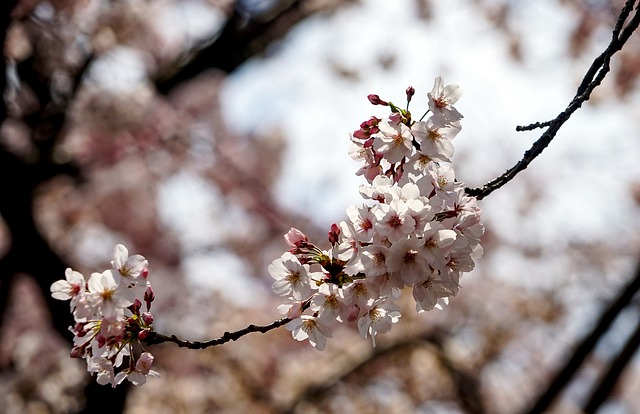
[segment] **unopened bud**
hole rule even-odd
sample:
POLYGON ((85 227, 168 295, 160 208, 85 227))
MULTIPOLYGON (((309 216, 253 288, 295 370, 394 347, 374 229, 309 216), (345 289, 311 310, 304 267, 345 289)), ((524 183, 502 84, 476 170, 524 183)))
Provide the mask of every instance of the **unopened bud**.
POLYGON ((107 338, 106 338, 102 335, 97 335, 95 339, 97 341, 99 349, 105 346, 107 342, 107 338))
POLYGON ((144 340, 148 338, 151 332, 150 330, 142 330, 138 332, 137 336, 139 340, 144 340))
POLYGON ((299 230, 295 228, 291 228, 284 237, 286 242, 289 246, 296 247, 304 247, 308 241, 307 236, 299 230))
POLYGON ((331 229, 328 235, 329 242, 333 245, 337 243, 338 242, 338 238, 340 234, 340 229, 337 224, 335 224, 335 223, 331 225, 331 229))
POLYGON ((81 337, 85 335, 86 333, 84 330, 86 323, 84 322, 77 322, 74 326, 72 330, 72 333, 73 331, 75 335, 81 337))
POLYGON ((146 325, 150 325, 152 324, 154 319, 152 314, 149 312, 143 312, 141 316, 143 321, 145 324, 146 325))
POLYGON ((352 305, 349 311, 347 319, 348 322, 353 322, 357 320, 360 314, 360 307, 357 305, 352 305))
POLYGON ((368 100, 374 105, 378 105, 387 106, 389 105, 388 102, 387 102, 383 100, 377 95, 373 94, 369 94, 368 96, 368 100))
POLYGON ((150 284, 147 284, 147 286, 144 294, 144 298, 143 298, 146 304, 147 311, 149 311, 151 307, 151 303, 155 300, 155 296, 154 292, 150 284))
POLYGON ((390 120, 395 123, 398 124, 402 121, 402 115, 399 113, 394 113, 389 116, 389 118, 390 120))
POLYGON ((414 95, 415 93, 415 89, 411 86, 409 86, 406 90, 407 102, 409 103, 414 95))
POLYGON ((141 276, 146 280, 149 274, 149 270, 146 267, 141 270, 140 275, 141 276))
POLYGON ((81 358, 84 356, 85 352, 85 348, 82 346, 74 346, 71 351, 70 353, 70 357, 73 358, 81 358))
POLYGON ((134 303, 127 308, 135 315, 139 315, 141 306, 142 305, 141 301, 137 298, 135 298, 134 303))

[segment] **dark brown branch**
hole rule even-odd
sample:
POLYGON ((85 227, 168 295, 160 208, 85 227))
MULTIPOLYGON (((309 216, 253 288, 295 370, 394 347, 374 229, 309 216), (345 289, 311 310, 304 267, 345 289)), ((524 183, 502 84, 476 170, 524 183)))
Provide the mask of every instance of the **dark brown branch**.
POLYGON ((327 395, 341 383, 370 366, 372 361, 396 354, 403 354, 419 348, 430 347, 442 368, 449 375, 455 388, 459 403, 466 413, 475 414, 481 414, 486 412, 480 396, 476 378, 455 366, 442 347, 441 340, 444 332, 436 332, 422 335, 418 337, 410 337, 385 347, 377 347, 367 356, 360 360, 354 362, 352 366, 342 367, 340 371, 318 385, 313 385, 309 387, 288 407, 282 410, 282 414, 290 414, 296 412, 296 408, 304 401, 316 401, 327 395))
POLYGON ((150 336, 143 341, 148 345, 151 345, 169 342, 177 344, 180 347, 191 349, 202 349, 223 344, 227 342, 234 341, 250 333, 258 332, 265 333, 288 323, 291 319, 287 318, 283 318, 266 325, 250 325, 237 331, 231 332, 225 332, 221 337, 207 341, 202 342, 198 341, 189 341, 178 338, 176 335, 164 335, 153 331, 150 336))
POLYGON ((206 70, 214 68, 231 73, 250 58, 263 52, 272 43, 283 36, 297 23, 314 11, 311 7, 303 7, 304 1, 296 0, 291 2, 274 16, 266 21, 257 21, 247 17, 246 14, 236 8, 232 13, 224 26, 213 41, 199 50, 187 63, 170 73, 161 73, 155 81, 157 89, 161 93, 166 94, 179 84, 192 79, 206 70))
POLYGON ((598 409, 606 400, 610 395, 619 379, 623 371, 637 350, 640 345, 640 320, 634 331, 629 337, 624 347, 611 363, 609 368, 593 391, 589 400, 581 411, 585 414, 595 414, 598 409))
POLYGON ((593 91, 602 81, 610 70, 610 62, 613 55, 621 49, 640 24, 640 13, 636 5, 634 14, 625 27, 624 23, 627 19, 636 0, 627 0, 618 18, 612 34, 612 40, 602 54, 596 58, 585 75, 573 99, 562 113, 551 121, 534 123, 530 125, 517 127, 517 130, 530 130, 540 127, 549 127, 524 155, 520 161, 500 176, 481 187, 465 189, 468 194, 480 200, 503 186, 510 181, 520 172, 527 168, 530 163, 546 148, 566 121, 581 107, 584 102, 588 101, 593 91))
MULTIPOLYGON (((4 44, 5 45, 8 29, 11 23, 11 14, 18 1, 16 0, 5 0, 0 7, 0 45, 3 46, 1 50, 5 50, 4 44)), ((6 87, 7 78, 6 77, 6 58, 3 53, 0 65, 0 91, 4 94, 6 87)), ((6 118, 7 108, 5 101, 0 96, 0 126, 6 118)))
POLYGON ((640 289, 640 264, 639 264, 634 277, 615 300, 613 301, 602 315, 592 331, 582 341, 575 349, 567 362, 559 371, 535 403, 526 412, 530 414, 537 414, 546 412, 557 396, 573 377, 583 363, 620 313, 630 302, 633 297, 640 289))

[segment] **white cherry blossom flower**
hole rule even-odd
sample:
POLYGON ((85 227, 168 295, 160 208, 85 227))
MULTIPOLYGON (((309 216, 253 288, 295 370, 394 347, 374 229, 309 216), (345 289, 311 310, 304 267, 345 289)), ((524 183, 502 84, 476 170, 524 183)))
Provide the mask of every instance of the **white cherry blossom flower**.
POLYGON ((135 298, 132 290, 125 287, 120 283, 120 277, 112 270, 107 270, 102 273, 93 273, 89 279, 88 284, 88 290, 94 300, 94 304, 102 313, 106 318, 115 317, 120 317, 123 313, 125 308, 133 304, 135 298))
POLYGON ((427 277, 431 272, 429 265, 426 259, 420 252, 421 240, 414 238, 409 238, 396 243, 390 248, 390 253, 386 260, 387 267, 390 273, 398 273, 405 286, 411 286, 427 277))
POLYGON ((394 323, 398 322, 401 314, 397 306, 385 298, 382 298, 375 301, 370 309, 358 320, 357 325, 360 334, 365 340, 369 334, 372 340, 373 345, 375 348, 375 336, 379 333, 386 333, 390 331, 394 323))
POLYGON ((375 212, 375 216, 377 220, 376 225, 376 229, 381 235, 385 236, 393 243, 407 237, 415 228, 415 221, 409 212, 405 202, 397 199, 388 204, 382 204, 375 212))
POLYGON ((318 289, 318 293, 313 298, 310 305, 310 309, 314 312, 318 313, 318 319, 328 324, 340 317, 340 315, 344 313, 345 307, 339 292, 339 288, 334 284, 328 283, 323 283, 318 289))
POLYGON ((462 95, 462 91, 459 85, 451 84, 445 86, 442 77, 437 77, 431 92, 428 93, 429 103, 428 102, 429 108, 434 114, 441 114, 448 122, 453 122, 461 120, 463 117, 452 105, 458 101, 462 95))
POLYGON ((416 309, 418 313, 431 310, 435 308, 442 309, 442 305, 447 304, 447 298, 455 295, 454 292, 450 289, 450 285, 432 275, 425 280, 413 286, 413 296, 416 302, 416 309))
POLYGON ((386 258, 390 255, 390 250, 386 247, 379 244, 373 244, 362 249, 361 260, 364 269, 364 273, 369 277, 376 277, 388 273, 388 269, 386 263, 386 258))
POLYGON ((407 126, 401 123, 399 124, 389 120, 382 120, 379 125, 380 133, 377 134, 372 146, 377 152, 381 153, 388 162, 393 164, 402 160, 403 158, 411 155, 413 148, 411 131, 407 126))
POLYGON ((127 369, 120 372, 114 377, 113 384, 114 387, 122 382, 125 378, 134 385, 139 386, 144 385, 147 380, 147 376, 160 377, 159 373, 151 369, 152 364, 154 359, 153 355, 148 352, 144 352, 138 357, 134 370, 127 369))
POLYGON ((286 251, 281 257, 275 260, 269 265, 268 270, 271 275, 275 280, 272 286, 274 293, 283 296, 289 296, 296 300, 302 300, 310 296, 312 289, 309 282, 308 270, 308 266, 302 265, 294 255, 286 251))
POLYGON ((450 248, 456 240, 457 234, 454 230, 447 229, 441 224, 437 222, 430 222, 423 233, 420 251, 431 267, 442 271, 448 262, 448 255, 451 249, 450 248))
POLYGON ((302 341, 308 339, 309 343, 318 350, 323 351, 326 345, 326 339, 332 336, 330 329, 324 323, 314 316, 308 315, 300 315, 302 316, 287 323, 285 328, 292 332, 292 337, 298 341, 302 341))
POLYGON ((121 244, 117 244, 114 250, 114 259, 111 263, 114 270, 117 271, 127 284, 136 284, 148 267, 148 261, 142 256, 138 254, 129 257, 127 248, 121 244))
POLYGON ((86 292, 86 280, 82 274, 69 268, 67 268, 65 272, 65 280, 60 280, 53 283, 50 288, 53 299, 64 300, 70 300, 71 310, 75 307, 78 300, 86 292))
POLYGON ((111 384, 114 379, 114 365, 107 358, 101 357, 97 357, 89 359, 88 364, 88 371, 93 374, 94 373, 98 374, 96 380, 98 384, 102 385, 111 384))
POLYGON ((454 153, 454 148, 451 140, 461 131, 461 126, 459 122, 454 122, 448 123, 443 116, 431 116, 426 122, 417 122, 412 126, 411 131, 416 139, 420 146, 420 152, 431 158, 449 162, 454 153))
POLYGON ((364 206, 359 208, 351 204, 346 211, 347 215, 351 221, 356 233, 357 239, 362 242, 369 242, 373 239, 374 229, 375 217, 370 207, 364 206))

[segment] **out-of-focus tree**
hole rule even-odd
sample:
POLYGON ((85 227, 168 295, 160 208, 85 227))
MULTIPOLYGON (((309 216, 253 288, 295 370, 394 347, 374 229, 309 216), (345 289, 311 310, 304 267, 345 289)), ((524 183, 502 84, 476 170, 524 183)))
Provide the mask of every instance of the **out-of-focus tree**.
MULTIPOLYGON (((185 351, 166 343, 153 348, 162 377, 139 389, 99 387, 86 375, 83 364, 68 358, 71 320, 66 303, 50 299, 49 285, 61 278, 67 265, 88 273, 107 262, 113 245, 121 241, 150 259, 157 298, 155 313, 160 330, 203 340, 251 323, 271 323, 277 303, 270 295, 266 265, 282 252, 282 235, 293 225, 318 241, 326 236, 305 213, 287 211, 273 194, 286 141, 276 130, 236 133, 233 120, 224 119, 219 98, 222 80, 254 57, 268 58, 291 29, 311 16, 335 13, 356 3, 333 0, 228 1, 224 0, 135 2, 6 0, 0 29, 4 40, 2 125, 0 147, 0 253, 0 369, 0 412, 96 412, 94 408, 110 404, 114 412, 398 412, 450 410, 476 413, 524 410, 553 377, 545 353, 549 337, 559 333, 563 304, 556 293, 504 287, 479 273, 477 283, 467 279, 476 294, 459 299, 446 313, 429 315, 428 320, 411 312, 414 305, 410 297, 398 301, 405 310, 402 323, 374 349, 346 327, 323 354, 294 341, 285 329, 244 337, 242 341, 201 351, 185 351), (219 274, 221 290, 205 294, 189 282, 188 274, 212 267, 202 259, 209 256, 225 272, 240 271, 249 278, 237 283, 235 274, 219 274), (192 206, 193 192, 208 194, 203 204, 192 206), (245 289, 251 298, 239 304, 232 298, 245 289), (175 211, 193 215, 176 221, 175 211)), ((610 30, 624 2, 567 2, 580 16, 566 47, 576 59, 583 55, 598 30, 610 30)), ((514 59, 521 59, 523 46, 510 17, 519 2, 475 0, 476 6, 505 36, 514 59)), ((638 42, 629 42, 612 72, 620 99, 632 91, 640 70, 638 42)), ((590 251, 592 270, 605 266, 606 246, 587 245, 564 252, 590 251)), ((418 0, 416 9, 427 25, 432 17, 431 1, 418 0)), ((334 61, 330 70, 346 79, 358 78, 334 61)), ((489 230, 483 242, 487 251, 500 242, 489 230)), ((387 56, 380 65, 393 65, 393 56, 387 56)), ((605 363, 593 358, 591 367, 605 363)), ((524 253, 536 258, 534 249, 524 253)))

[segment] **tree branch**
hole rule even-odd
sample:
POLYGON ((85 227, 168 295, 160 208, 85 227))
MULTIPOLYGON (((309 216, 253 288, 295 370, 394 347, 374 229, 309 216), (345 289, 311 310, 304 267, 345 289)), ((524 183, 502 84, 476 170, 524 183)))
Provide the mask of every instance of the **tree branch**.
POLYGON ((613 301, 602 315, 592 331, 582 341, 575 349, 572 356, 560 370, 537 400, 526 412, 529 414, 540 414, 546 412, 557 396, 573 377, 601 338, 607 331, 620 313, 630 302, 633 297, 640 289, 640 265, 639 263, 635 276, 623 290, 617 298, 613 301))
POLYGON ((637 350, 640 345, 640 323, 639 321, 634 331, 629 337, 624 347, 611 363, 608 370, 601 378, 598 384, 591 394, 589 400, 581 411, 585 414, 595 414, 599 407, 604 403, 611 393, 625 368, 637 350))
POLYGON ((160 93, 167 94, 176 86, 181 83, 192 79, 201 73, 209 69, 216 68, 228 73, 232 72, 249 59, 262 53, 275 41, 283 37, 296 24, 310 15, 320 10, 340 6, 344 1, 332 1, 314 5, 312 1, 295 0, 287 2, 277 13, 263 21, 251 18, 236 7, 219 33, 196 53, 187 63, 173 70, 173 72, 167 71, 158 75, 155 80, 156 88, 160 93))
POLYGON ((565 109, 553 120, 545 122, 538 122, 525 126, 517 126, 516 131, 525 131, 545 127, 549 127, 524 155, 520 161, 500 176, 481 187, 465 189, 468 195, 475 196, 479 201, 510 181, 520 172, 527 168, 530 163, 548 146, 564 123, 589 99, 592 92, 602 81, 610 70, 610 62, 613 55, 621 49, 640 24, 640 13, 636 4, 634 15, 628 23, 624 25, 636 1, 632 0, 627 0, 618 18, 612 34, 612 40, 602 54, 596 58, 585 75, 573 99, 565 109))
POLYGON ((450 378, 453 384, 459 403, 466 413, 475 414, 482 414, 486 412, 482 400, 478 391, 477 378, 462 370, 456 366, 443 349, 441 341, 444 333, 436 331, 404 339, 385 347, 375 347, 370 354, 362 359, 354 362, 352 366, 344 368, 319 384, 310 386, 305 390, 287 407, 280 411, 284 414, 290 414, 296 412, 296 408, 304 401, 317 401, 327 395, 342 382, 357 374, 371 365, 373 361, 393 355, 410 353, 416 349, 429 347, 442 368, 450 378))
POLYGON ((232 332, 225 332, 221 337, 207 341, 202 342, 198 341, 189 341, 178 338, 176 335, 165 335, 155 332, 151 332, 151 335, 143 341, 148 345, 153 345, 167 342, 171 342, 176 344, 180 347, 191 349, 202 349, 223 344, 227 342, 234 341, 250 333, 258 332, 265 333, 288 323, 291 319, 285 317, 266 325, 254 325, 252 324, 240 330, 232 332))

